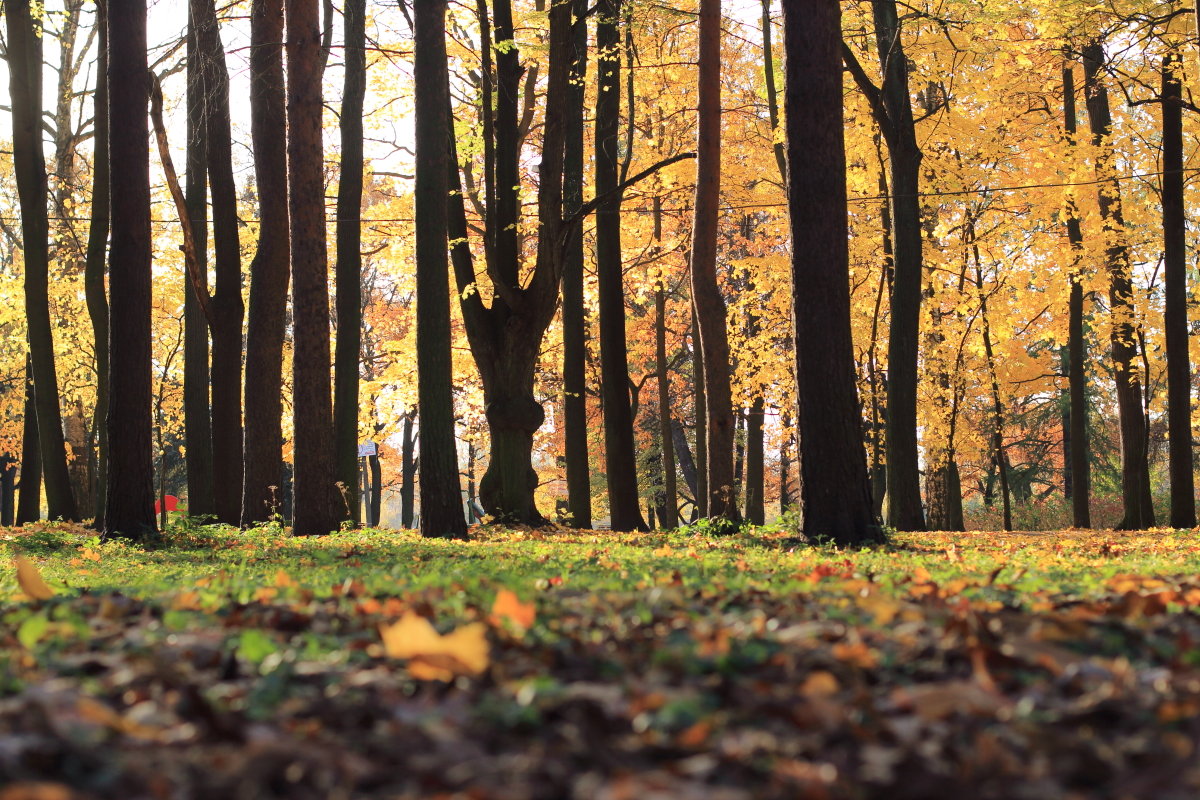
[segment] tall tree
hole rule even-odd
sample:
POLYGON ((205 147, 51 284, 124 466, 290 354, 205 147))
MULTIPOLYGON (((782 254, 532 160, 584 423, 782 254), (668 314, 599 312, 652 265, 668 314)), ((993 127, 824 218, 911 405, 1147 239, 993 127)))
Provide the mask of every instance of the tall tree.
POLYGON ((596 265, 599 295, 599 335, 601 370, 601 389, 604 417, 606 473, 612 529, 617 531, 646 530, 646 525, 640 512, 626 340, 620 209, 622 193, 618 190, 620 166, 621 29, 622 0, 600 0, 597 7, 597 90, 595 136, 595 186, 597 195, 602 198, 596 209, 596 265))
POLYGON ((250 96, 251 126, 260 219, 256 253, 250 265, 250 289, 246 349, 244 473, 241 522, 244 526, 268 520, 281 509, 283 482, 282 439, 282 351, 285 334, 290 252, 287 178, 287 150, 279 145, 286 140, 286 115, 282 44, 284 35, 283 0, 253 0, 251 11, 250 96))
POLYGON ((188 255, 193 259, 193 269, 185 269, 184 316, 184 387, 183 391, 184 433, 189 513, 201 519, 216 514, 210 393, 211 388, 208 314, 204 310, 208 300, 208 194, 206 170, 208 145, 207 106, 199 31, 201 14, 191 12, 191 6, 200 4, 189 3, 189 18, 186 51, 186 113, 187 135, 185 155, 185 204, 194 246, 188 255))
POLYGON ((1163 160, 1162 193, 1164 244, 1165 297, 1164 320, 1166 347, 1168 395, 1169 463, 1171 497, 1170 522, 1174 528, 1194 528, 1196 523, 1191 415, 1191 376, 1187 311, 1187 266, 1182 109, 1182 59, 1176 50, 1164 57, 1162 68, 1162 140, 1163 160))
POLYGON ((363 182, 363 112, 366 83, 365 15, 367 0, 347 0, 344 9, 345 35, 345 60, 344 85, 340 115, 341 159, 337 200, 336 245, 336 296, 337 336, 335 354, 334 429, 338 481, 350 500, 351 519, 357 524, 359 520, 359 475, 357 451, 359 410, 359 381, 362 315, 361 209, 363 182))
MULTIPOLYGON (((1090 528, 1090 468, 1087 442, 1088 414, 1086 390, 1085 347, 1083 317, 1084 296, 1082 276, 1082 260, 1083 240, 1082 229, 1073 197, 1069 197, 1065 210, 1067 236, 1072 252, 1072 263, 1069 270, 1070 287, 1068 305, 1068 370, 1071 459, 1069 467, 1071 476, 1073 526, 1077 528, 1090 528)), ((1064 128, 1069 143, 1074 143, 1077 125, 1074 73, 1072 66, 1068 63, 1063 66, 1064 128)))
POLYGON ((210 304, 212 337, 211 401, 215 507, 217 520, 235 526, 240 520, 243 446, 241 405, 242 339, 244 313, 236 187, 233 170, 228 74, 214 0, 192 0, 193 14, 197 15, 197 43, 201 59, 205 94, 205 122, 207 130, 207 170, 212 198, 215 285, 210 304))
POLYGON ((126 0, 108 7, 109 67, 107 77, 111 175, 110 362, 121 367, 111 371, 110 384, 108 488, 104 517, 104 535, 144 539, 155 534, 152 439, 151 323, 152 278, 151 273, 151 220, 147 107, 150 97, 150 76, 147 65, 146 6, 144 0, 126 0))
POLYGON ((16 524, 21 525, 39 520, 41 512, 42 475, 36 409, 34 394, 32 368, 27 355, 26 362, 24 411, 19 494, 16 515, 16 524))
POLYGON ((25 305, 29 350, 32 367, 39 443, 49 517, 76 520, 78 515, 67 464, 54 353, 54 343, 49 304, 49 254, 48 185, 42 133, 42 78, 43 56, 42 38, 35 22, 29 0, 12 0, 4 5, 8 38, 7 51, 13 126, 13 160, 21 212, 25 305))
POLYGON ((705 386, 707 453, 706 465, 708 516, 736 524, 739 520, 733 470, 735 421, 730 388, 730 362, 725 304, 717 282, 716 265, 721 172, 721 23, 720 0, 699 0, 698 136, 695 202, 692 234, 691 279, 705 386))
POLYGON ((848 239, 843 131, 840 4, 832 2, 817 3, 783 0, 786 61, 785 92, 789 210, 791 223, 797 395, 797 425, 799 430, 803 529, 807 537, 828 537, 846 546, 882 539, 873 511, 855 379, 850 314, 848 239))
POLYGON ((888 146, 891 178, 891 211, 894 276, 892 285, 886 411, 886 522, 900 530, 924 530, 925 524, 921 500, 917 437, 917 402, 919 331, 923 262, 922 247, 922 221, 919 197, 920 169, 923 154, 917 142, 908 75, 909 65, 901 39, 902 27, 895 0, 872 0, 876 42, 883 80, 880 88, 870 81, 848 47, 842 49, 847 65, 869 102, 888 146))
MULTIPOLYGON (((591 491, 588 450, 586 371, 586 321, 584 307, 584 252, 582 226, 574 226, 567 234, 562 270, 563 380, 564 441, 569 512, 572 526, 588 529, 592 526, 591 491)), ((564 167, 564 217, 576 214, 583 205, 585 82, 587 66, 587 0, 572 0, 571 62, 566 100, 564 167)))
POLYGON ((1097 149, 1095 172, 1099 183, 1098 203, 1106 240, 1106 262, 1109 278, 1109 301, 1111 317, 1110 341, 1117 395, 1121 445, 1123 516, 1119 528, 1137 530, 1154 527, 1154 514, 1150 490, 1146 420, 1142 406, 1142 380, 1136 364, 1138 329, 1134 308, 1130 261, 1119 185, 1113 176, 1112 121, 1107 88, 1102 77, 1105 65, 1104 45, 1098 40, 1091 40, 1083 48, 1086 105, 1093 142, 1097 149))
POLYGON ((317 0, 286 0, 287 106, 287 140, 293 308, 294 495, 293 530, 296 535, 319 535, 334 531, 345 514, 346 503, 337 486, 330 384, 330 342, 324 202, 321 77, 321 35, 317 0))
MULTIPOLYGON (((665 276, 660 275, 655 286, 655 353, 657 370, 659 441, 663 479, 662 497, 660 504, 660 527, 670 530, 678 526, 678 496, 675 454, 673 445, 672 414, 670 395, 670 370, 667 358, 666 339, 666 298, 667 290, 665 276)), ((662 199, 656 195, 653 200, 654 218, 654 237, 656 242, 660 242, 662 237, 662 199)), ((657 243, 655 253, 659 253, 657 243)))
POLYGON ((93 430, 97 432, 98 446, 94 492, 94 525, 98 530, 103 528, 103 512, 107 488, 108 431, 105 423, 109 405, 108 303, 105 285, 106 258, 110 223, 110 191, 108 103, 106 78, 108 65, 107 23, 106 19, 108 0, 101 0, 97 5, 98 48, 97 53, 97 82, 93 98, 94 140, 91 207, 84 276, 86 303, 92 325, 96 364, 96 403, 93 418, 93 430))
POLYGON ((426 0, 414 6, 414 62, 416 174, 415 202, 416 234, 418 410, 421 422, 419 439, 421 518, 421 533, 428 537, 466 538, 466 532, 455 442, 447 226, 448 168, 446 143, 451 134, 445 35, 446 0, 426 0))

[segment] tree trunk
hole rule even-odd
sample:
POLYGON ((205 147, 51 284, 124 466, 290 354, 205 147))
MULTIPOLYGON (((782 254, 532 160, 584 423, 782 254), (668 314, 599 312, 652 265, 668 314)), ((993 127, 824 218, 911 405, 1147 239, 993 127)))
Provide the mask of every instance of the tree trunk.
POLYGON ((447 218, 448 172, 446 141, 452 134, 449 106, 445 30, 446 0, 427 0, 414 6, 414 51, 416 178, 415 198, 416 238, 417 359, 420 426, 419 440, 421 516, 419 529, 425 537, 466 538, 454 427, 453 370, 451 343, 447 218))
MULTIPOLYGON (((1086 380, 1083 311, 1084 296, 1081 271, 1083 240, 1081 225, 1073 199, 1069 197, 1066 208, 1066 229, 1073 256, 1070 272, 1068 351, 1070 438, 1073 444, 1070 462, 1073 526, 1077 528, 1090 528, 1090 467, 1088 458, 1086 380)), ((1076 107, 1073 68, 1067 64, 1063 70, 1064 108, 1065 130, 1069 141, 1074 142, 1076 131, 1076 107)))
POLYGON ((98 47, 97 52, 97 81, 94 96, 94 146, 90 219, 85 265, 85 299, 92 325, 96 362, 96 401, 92 425, 98 444, 95 466, 93 525, 97 530, 103 530, 103 511, 107 489, 108 435, 106 421, 109 405, 109 363, 108 340, 109 318, 105 276, 110 217, 109 127, 107 113, 108 101, 106 79, 108 65, 107 2, 99 2, 97 6, 98 47))
POLYGON ((246 527, 280 515, 284 481, 282 454, 282 361, 289 276, 289 225, 287 175, 287 150, 279 144, 286 141, 285 88, 283 66, 283 0, 254 0, 251 8, 250 99, 252 136, 260 221, 256 253, 250 265, 250 287, 246 350, 244 469, 241 524, 246 527))
POLYGON ((15 490, 17 466, 15 459, 10 456, 0 457, 0 527, 10 527, 14 524, 15 516, 15 506, 16 494, 15 490))
MULTIPOLYGON (((340 118, 341 156, 337 202, 336 245, 336 297, 337 335, 335 355, 334 422, 338 480, 349 497, 356 499, 350 505, 352 522, 359 523, 358 455, 359 381, 362 317, 361 211, 363 183, 363 108, 366 85, 365 30, 366 0, 347 0, 344 7, 345 33, 345 76, 340 118)), ((418 14, 423 3, 417 5, 418 14)))
MULTIPOLYGON (((591 494, 588 448, 586 377, 586 326, 584 304, 584 255, 582 226, 576 226, 569 234, 564 252, 562 286, 563 368, 563 401, 566 473, 570 525, 589 530, 592 525, 591 494)), ((584 126, 585 83, 587 64, 587 0, 572 0, 572 60, 567 98, 564 169, 564 217, 576 214, 583 204, 584 126)))
POLYGON ((286 21, 289 208, 293 291, 293 403, 295 424, 293 532, 298 535, 322 535, 337 529, 339 521, 347 516, 346 503, 337 486, 330 387, 330 351, 329 306, 325 233, 321 79, 321 41, 317 0, 286 0, 286 21))
POLYGON ((1170 525, 1175 528, 1192 528, 1196 526, 1191 421, 1191 386, 1187 309, 1187 262, 1183 167, 1181 58, 1176 51, 1164 57, 1162 69, 1162 129, 1163 171, 1162 200, 1163 208, 1165 292, 1164 326, 1166 335, 1168 394, 1169 452, 1171 498, 1170 525))
POLYGON ((764 485, 765 481, 764 402, 761 396, 755 399, 747 415, 745 475, 744 479, 746 516, 747 521, 754 525, 764 525, 765 521, 764 485))
POLYGON ((243 446, 241 400, 243 303, 236 187, 233 172, 228 73, 215 8, 215 0, 193 0, 192 12, 196 22, 197 45, 202 65, 207 136, 206 162, 212 197, 215 285, 210 304, 212 316, 211 406, 212 424, 213 488, 217 521, 236 526, 240 520, 243 446))
POLYGON ((25 305, 29 350, 32 367, 41 462, 44 476, 49 518, 75 520, 78 516, 67 463, 54 353, 54 345, 49 304, 49 224, 47 212, 48 188, 42 131, 42 36, 35 29, 29 0, 9 0, 5 7, 8 40, 6 54, 9 73, 13 128, 12 151, 21 218, 25 305))
MULTIPOLYGON (((658 414, 663 492, 661 503, 660 524, 664 529, 675 529, 678 525, 678 496, 676 466, 673 440, 670 395, 670 377, 666 355, 666 300, 665 287, 661 277, 655 290, 655 304, 656 314, 655 327, 658 394, 658 414)), ((656 196, 655 201, 656 212, 661 208, 660 201, 656 196)), ((660 229, 657 221, 660 217, 656 213, 656 235, 660 229)))
POLYGON ((38 521, 41 516, 41 499, 42 475, 32 371, 29 359, 27 355, 26 366, 25 394, 22 447, 20 470, 20 491, 16 516, 16 524, 20 525, 38 521))
POLYGON ((692 341, 695 435, 695 455, 696 477, 694 489, 696 501, 696 511, 700 519, 708 517, 709 499, 707 478, 708 446, 707 423, 708 419, 703 362, 700 341, 700 334, 694 302, 692 308, 692 341))
POLYGON ((369 480, 371 488, 369 500, 369 512, 372 525, 378 527, 381 523, 382 497, 382 474, 381 461, 378 455, 368 456, 368 468, 370 476, 369 480))
POLYGON ((720 153, 721 139, 721 25, 720 0, 699 0, 699 55, 697 177, 692 235, 691 280, 703 366, 707 420, 706 462, 707 516, 736 525, 739 521, 733 477, 734 417, 730 387, 730 361, 726 322, 726 311, 716 275, 717 233, 721 171, 720 153))
POLYGON ((414 519, 415 481, 417 469, 415 450, 416 446, 416 438, 413 434, 413 423, 417 412, 415 408, 404 415, 402 431, 401 470, 401 527, 405 529, 412 529, 414 519))
POLYGON ((622 264, 619 177, 619 136, 621 40, 620 32, 621 0, 600 0, 597 9, 597 39, 598 63, 595 135, 595 180, 597 196, 605 198, 596 208, 596 267, 598 279, 601 376, 601 389, 604 417, 606 474, 612 531, 646 530, 646 525, 640 512, 632 413, 630 403, 622 264))
POLYGON ((195 273, 185 267, 184 310, 185 341, 183 394, 185 454, 189 514, 200 519, 212 517, 216 514, 211 410, 210 405, 209 325, 198 292, 208 297, 208 197, 206 176, 208 132, 202 49, 199 40, 199 14, 189 14, 187 49, 187 92, 186 99, 187 123, 185 204, 194 244, 195 273))
POLYGON ((121 367, 111 371, 110 384, 108 487, 104 517, 104 537, 120 535, 139 541, 155 536, 152 435, 151 322, 152 281, 151 218, 147 108, 150 92, 147 51, 145 2, 112 3, 108 10, 109 67, 107 76, 109 100, 112 234, 110 256, 110 363, 121 367))
POLYGON ((780 514, 784 514, 793 503, 790 489, 793 437, 791 430, 792 425, 790 413, 785 409, 781 412, 781 426, 783 430, 782 442, 780 448, 779 477, 779 494, 780 514))
POLYGON ((842 86, 840 6, 834 3, 807 4, 797 0, 783 0, 786 61, 785 108, 788 155, 788 193, 793 253, 793 289, 801 502, 804 534, 810 539, 828 538, 844 546, 882 540, 882 531, 873 513, 855 379, 850 313, 842 86))
POLYGON ((1106 257, 1109 280, 1109 303, 1111 311, 1111 350, 1114 367, 1121 435, 1122 491, 1125 513, 1119 529, 1138 530, 1154 527, 1154 515, 1150 492, 1146 423, 1142 407, 1141 381, 1135 362, 1139 325, 1136 320, 1129 260, 1119 186, 1112 178, 1111 119, 1107 90, 1100 78, 1105 56, 1101 42, 1093 40, 1083 48, 1086 105, 1094 144, 1098 149, 1095 172, 1098 180, 1104 182, 1098 193, 1098 204, 1107 240, 1106 257))

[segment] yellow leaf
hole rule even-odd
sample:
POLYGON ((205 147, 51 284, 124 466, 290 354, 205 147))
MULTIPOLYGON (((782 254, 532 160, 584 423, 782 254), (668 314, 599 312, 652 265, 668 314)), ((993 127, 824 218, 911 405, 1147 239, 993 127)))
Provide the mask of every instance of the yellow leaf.
POLYGON ((44 580, 35 564, 22 555, 18 555, 13 559, 17 569, 17 578, 20 588, 30 599, 42 601, 47 600, 54 596, 55 592, 44 580))
POLYGON ((489 651, 485 633, 486 629, 482 623, 472 623, 444 636, 439 634, 428 620, 410 611, 394 624, 379 627, 386 654, 392 658, 408 659, 408 671, 413 677, 423 680, 439 680, 448 682, 461 675, 473 676, 482 673, 489 665, 489 651))
POLYGON ((491 613, 491 620, 494 625, 499 626, 506 620, 515 627, 524 630, 532 626, 536 617, 536 608, 534 603, 525 604, 520 601, 515 593, 508 589, 501 589, 496 596, 491 613))

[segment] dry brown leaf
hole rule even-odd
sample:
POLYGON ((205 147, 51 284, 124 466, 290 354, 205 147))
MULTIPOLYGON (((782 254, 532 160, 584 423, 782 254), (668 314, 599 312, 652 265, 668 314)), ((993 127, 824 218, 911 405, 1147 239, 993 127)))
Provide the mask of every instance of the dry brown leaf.
POLYGON ((825 697, 838 693, 840 685, 836 677, 828 671, 821 670, 810 673, 800 687, 800 692, 807 697, 825 697))
POLYGON ((14 561, 17 571, 17 581, 24 594, 32 600, 43 601, 48 600, 55 595, 55 590, 44 581, 36 565, 23 555, 16 555, 14 561))
POLYGON ((400 620, 393 624, 379 627, 385 652, 389 657, 408 660, 408 672, 417 679, 449 681, 460 675, 475 676, 486 670, 490 662, 484 623, 471 623, 444 636, 438 633, 426 618, 408 611, 400 620))
POLYGON ((514 592, 505 588, 501 588, 496 597, 491 612, 490 619, 493 625, 499 627, 506 621, 522 631, 532 627, 536 617, 536 607, 534 603, 522 603, 514 592))

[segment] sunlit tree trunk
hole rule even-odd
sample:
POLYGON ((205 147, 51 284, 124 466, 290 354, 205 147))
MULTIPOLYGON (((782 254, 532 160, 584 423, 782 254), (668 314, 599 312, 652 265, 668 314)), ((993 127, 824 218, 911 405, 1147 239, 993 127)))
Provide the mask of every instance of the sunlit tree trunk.
POLYGON ((1094 144, 1098 149, 1096 164, 1097 179, 1103 182, 1098 193, 1098 204, 1107 240, 1106 257, 1109 280, 1109 302, 1111 313, 1111 351, 1114 368, 1121 436, 1122 492, 1125 514, 1118 528, 1136 530, 1154 527, 1154 514, 1150 491, 1146 422, 1142 407, 1142 383, 1135 361, 1137 351, 1138 325, 1135 314, 1129 256, 1119 186, 1112 176, 1111 115, 1107 90, 1101 78, 1105 57, 1101 42, 1093 40, 1083 48, 1086 106, 1094 144))
POLYGON ((256 253, 250 265, 250 287, 246 350, 244 471, 242 495, 242 526, 266 521, 280 513, 284 487, 282 452, 282 361, 289 276, 289 225, 287 175, 287 150, 279 144, 286 141, 286 116, 283 62, 283 0, 254 0, 251 9, 250 97, 251 127, 260 220, 256 253))
POLYGON ((833 2, 814 3, 784 0, 784 38, 786 54, 785 110, 788 154, 788 196, 793 252, 793 289, 801 502, 804 534, 809 538, 826 537, 846 546, 881 540, 883 534, 873 512, 855 379, 851 327, 843 117, 840 6, 833 2))
POLYGON ((40 453, 49 517, 76 520, 78 516, 67 463, 54 353, 54 344, 49 305, 49 223, 47 211, 48 187, 42 130, 42 84, 43 52, 41 31, 36 29, 29 0, 9 0, 4 7, 8 38, 6 55, 10 82, 11 115, 13 127, 12 151, 17 191, 20 200, 26 324, 32 368, 40 453))
POLYGON ((109 100, 112 234, 110 256, 110 363, 121 367, 111 371, 110 384, 108 487, 104 518, 104 536, 122 535, 139 541, 155 535, 152 438, 151 321, 152 278, 151 219, 149 176, 149 131, 147 113, 150 85, 147 63, 146 8, 144 0, 128 0, 110 5, 108 12, 109 67, 107 76, 109 100))
POLYGON ((293 532, 298 535, 321 535, 335 530, 346 515, 346 504, 337 486, 330 384, 330 340, 324 202, 321 77, 321 41, 317 0, 286 0, 287 106, 288 136, 287 140, 294 335, 293 375, 294 443, 294 489, 293 532))
POLYGON ((344 85, 339 121, 341 149, 337 203, 336 246, 336 296, 337 336, 335 357, 334 423, 338 480, 350 499, 351 518, 356 525, 359 520, 359 475, 357 451, 359 411, 359 381, 362 316, 361 210, 363 183, 363 107, 366 87, 365 28, 366 0, 347 0, 344 7, 345 33, 345 62, 344 85))

